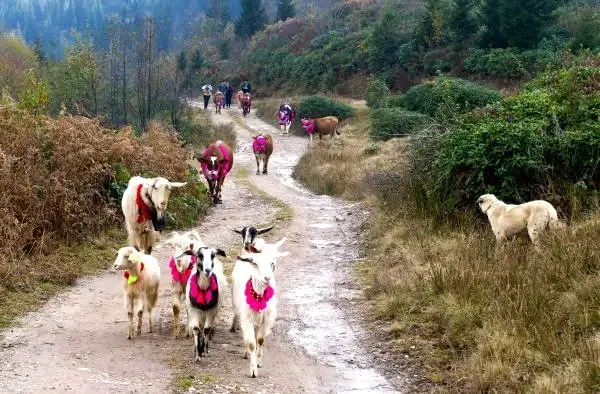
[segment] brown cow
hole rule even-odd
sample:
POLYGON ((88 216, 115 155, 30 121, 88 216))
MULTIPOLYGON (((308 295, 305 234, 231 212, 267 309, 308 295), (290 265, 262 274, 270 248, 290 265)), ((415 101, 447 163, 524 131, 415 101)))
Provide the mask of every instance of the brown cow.
POLYGON ((316 132, 318 132, 320 141, 324 135, 331 135, 330 140, 334 138, 335 134, 340 134, 339 129, 339 121, 337 117, 333 116, 329 116, 325 117, 312 119, 310 118, 305 118, 301 119, 301 123, 303 128, 310 136, 309 146, 312 141, 313 135, 316 132))
POLYGON ((250 112, 252 101, 251 95, 248 93, 244 93, 241 99, 241 104, 243 111, 243 115, 244 117, 250 112))
POLYGON ((253 149, 255 156, 257 165, 257 169, 256 174, 259 175, 260 173, 260 162, 262 159, 263 165, 263 174, 267 175, 268 171, 268 162, 271 155, 273 151, 273 142, 271 136, 267 134, 261 133, 255 136, 252 136, 253 140, 253 149))
POLYGON ((209 191, 214 204, 222 203, 221 192, 222 185, 227 174, 231 169, 233 165, 233 154, 231 148, 222 141, 217 141, 208 145, 202 154, 196 155, 196 159, 201 163, 202 171, 209 185, 209 191))

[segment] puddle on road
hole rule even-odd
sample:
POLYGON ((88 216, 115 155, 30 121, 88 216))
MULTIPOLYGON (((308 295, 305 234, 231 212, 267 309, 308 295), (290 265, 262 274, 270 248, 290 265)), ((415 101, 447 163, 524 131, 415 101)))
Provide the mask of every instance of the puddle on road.
POLYGON ((334 245, 332 246, 337 246, 341 245, 341 241, 337 240, 335 241, 331 241, 316 239, 312 240, 309 240, 314 247, 319 248, 324 248, 334 245))
POLYGON ((324 229, 326 229, 334 227, 335 226, 331 223, 311 223, 309 226, 313 228, 324 229))

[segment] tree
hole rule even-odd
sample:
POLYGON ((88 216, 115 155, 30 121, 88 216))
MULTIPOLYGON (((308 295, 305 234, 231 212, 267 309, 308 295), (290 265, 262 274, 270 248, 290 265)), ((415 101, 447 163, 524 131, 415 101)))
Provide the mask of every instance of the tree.
POLYGON ((235 26, 236 35, 241 38, 250 38, 257 32, 263 28, 267 21, 266 12, 261 0, 241 0, 241 14, 235 26))
POLYGON ((483 22, 486 28, 486 32, 483 38, 484 44, 491 47, 505 47, 532 48, 542 39, 544 31, 555 19, 555 11, 559 4, 559 0, 487 0, 484 4, 482 16, 483 22))
POLYGON ((292 0, 279 0, 277 6, 277 21, 284 21, 290 18, 292 18, 296 15, 296 11, 292 0))
POLYGON ((226 1, 220 0, 210 0, 209 5, 207 12, 207 16, 211 18, 216 19, 224 23, 228 22, 230 19, 230 14, 228 5, 226 1))
POLYGON ((453 34, 454 42, 460 46, 477 31, 477 25, 473 16, 474 0, 455 0, 455 2, 450 15, 449 26, 453 34))
POLYGON ((397 28, 401 23, 400 19, 395 9, 389 8, 384 13, 381 19, 377 22, 368 38, 368 59, 371 69, 381 71, 394 67, 398 62, 398 50, 402 42, 401 30, 397 28))
POLYGON ((482 38, 482 42, 484 46, 495 48, 507 47, 507 41, 501 31, 501 24, 502 18, 500 6, 501 4, 501 0, 486 0, 483 5, 482 14, 482 23, 485 28, 485 31, 482 38))

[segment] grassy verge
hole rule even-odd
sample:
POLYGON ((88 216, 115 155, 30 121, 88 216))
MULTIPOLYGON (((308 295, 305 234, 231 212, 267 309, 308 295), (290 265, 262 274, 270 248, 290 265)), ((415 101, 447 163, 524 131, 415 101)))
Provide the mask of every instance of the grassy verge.
POLYGON ((572 224, 572 231, 546 240, 545 248, 539 253, 534 253, 526 239, 517 239, 501 254, 494 256, 494 240, 483 215, 465 217, 458 223, 440 225, 416 214, 418 206, 412 201, 403 199, 401 191, 406 183, 404 167, 407 146, 401 139, 372 144, 368 139, 368 111, 359 109, 355 119, 350 120, 351 130, 343 129, 341 141, 333 150, 327 144, 313 147, 300 161, 294 176, 314 191, 368 202, 372 212, 367 239, 363 246, 364 263, 358 268, 365 283, 365 293, 380 319, 388 321, 391 343, 424 371, 430 382, 437 384, 440 391, 459 392, 598 392, 600 388, 600 248, 597 235, 600 231, 600 217, 591 218, 572 224), (333 159, 336 166, 326 166, 333 159))
MULTIPOLYGON (((284 227, 288 222, 292 220, 295 215, 293 209, 286 204, 281 200, 266 193, 251 182, 249 178, 249 172, 247 168, 240 168, 236 174, 236 181, 245 186, 255 195, 268 204, 275 208, 275 220, 279 228, 284 227)), ((273 223, 259 223, 258 226, 261 227, 266 226, 273 223)), ((278 233, 278 231, 266 233, 272 235, 278 233)))
MULTIPOLYGON (((11 325, 17 317, 38 307, 59 291, 67 286, 73 285, 78 277, 93 274, 111 265, 114 252, 126 242, 126 234, 121 230, 113 229, 88 242, 73 246, 60 246, 50 254, 31 257, 23 257, 20 261, 22 272, 26 272, 18 280, 10 281, 0 281, 0 328, 5 328, 11 325)), ((5 271, 2 276, 11 274, 5 271)))

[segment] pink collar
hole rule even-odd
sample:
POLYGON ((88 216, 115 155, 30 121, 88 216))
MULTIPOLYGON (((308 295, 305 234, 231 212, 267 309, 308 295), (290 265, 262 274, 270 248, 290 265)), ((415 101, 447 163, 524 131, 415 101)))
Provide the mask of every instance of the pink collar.
POLYGON ((191 260, 190 265, 186 268, 184 272, 179 272, 175 263, 174 257, 170 257, 169 266, 171 270, 171 276, 173 281, 180 283, 187 284, 189 278, 191 274, 193 268, 197 261, 197 256, 191 256, 191 260))
POLYGON ((313 134, 315 131, 315 123, 313 119, 309 119, 305 121, 303 119, 302 124, 302 126, 305 131, 310 134, 313 134))
POLYGON ((256 312, 260 312, 264 310, 267 306, 267 302, 274 296, 274 290, 269 284, 265 289, 263 294, 259 295, 254 289, 252 285, 252 278, 250 278, 246 285, 245 293, 246 297, 246 301, 249 306, 252 310, 256 312))
POLYGON ((198 271, 191 276, 189 284, 190 285, 189 294, 190 300, 194 306, 202 310, 207 310, 213 308, 217 304, 219 296, 218 291, 218 283, 215 275, 214 274, 210 276, 210 285, 206 289, 202 289, 198 286, 197 279, 198 271))

